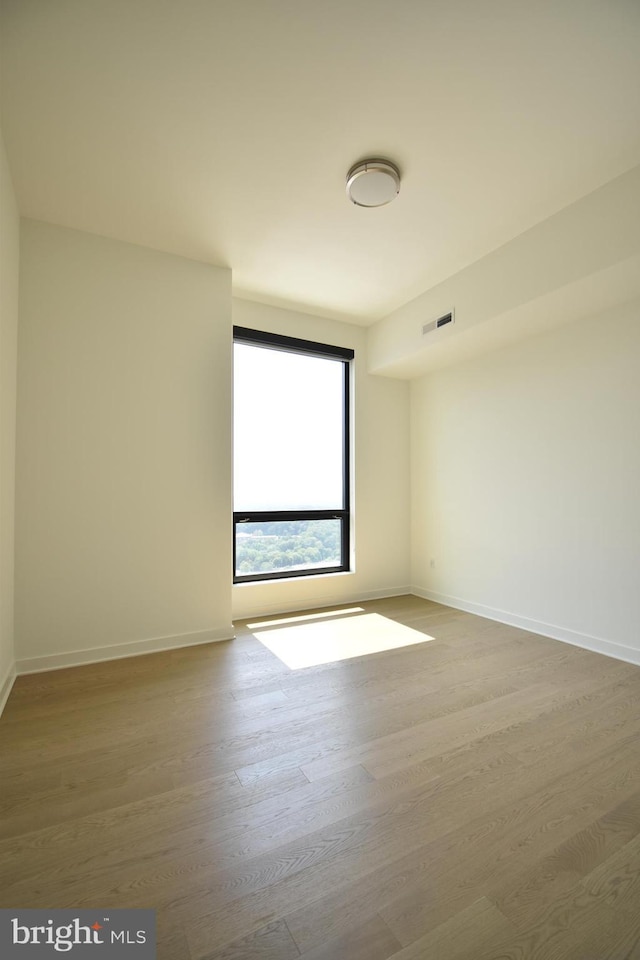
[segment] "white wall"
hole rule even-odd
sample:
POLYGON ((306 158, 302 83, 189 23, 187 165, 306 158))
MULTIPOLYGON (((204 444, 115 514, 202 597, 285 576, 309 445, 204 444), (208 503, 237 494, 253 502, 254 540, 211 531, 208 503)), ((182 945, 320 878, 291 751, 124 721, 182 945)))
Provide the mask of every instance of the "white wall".
POLYGON ((412 389, 412 568, 415 591, 432 598, 640 663, 640 441, 640 300, 610 312, 591 317, 413 382, 412 389))
POLYGON ((9 691, 14 675, 14 513, 16 386, 19 250, 19 217, 3 142, 0 135, 0 711, 9 691))
POLYGON ((237 299, 233 299, 233 324, 355 349, 354 419, 355 423, 353 468, 355 487, 354 504, 356 564, 354 572, 255 584, 240 584, 233 587, 233 612, 236 619, 274 611, 292 610, 406 592, 409 584, 409 393, 408 383, 367 374, 366 330, 361 327, 237 299))
POLYGON ((640 165, 565 208, 409 302, 369 329, 369 370, 387 375, 412 378, 525 338, 574 319, 640 296, 640 165), (423 336, 422 326, 454 308, 456 322, 423 336))
POLYGON ((155 251, 33 221, 23 221, 21 253, 16 524, 16 654, 22 671, 134 653, 169 645, 231 636, 231 272, 155 251))

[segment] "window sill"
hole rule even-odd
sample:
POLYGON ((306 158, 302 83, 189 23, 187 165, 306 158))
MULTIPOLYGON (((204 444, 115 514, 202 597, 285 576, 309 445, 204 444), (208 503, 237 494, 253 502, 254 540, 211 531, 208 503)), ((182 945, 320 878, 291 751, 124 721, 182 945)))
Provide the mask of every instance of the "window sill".
POLYGON ((288 584, 310 582, 314 582, 320 580, 328 580, 332 578, 349 577, 355 575, 354 570, 325 573, 312 574, 301 577, 283 577, 275 579, 269 579, 249 581, 245 582, 233 583, 233 589, 252 588, 278 584, 288 584))

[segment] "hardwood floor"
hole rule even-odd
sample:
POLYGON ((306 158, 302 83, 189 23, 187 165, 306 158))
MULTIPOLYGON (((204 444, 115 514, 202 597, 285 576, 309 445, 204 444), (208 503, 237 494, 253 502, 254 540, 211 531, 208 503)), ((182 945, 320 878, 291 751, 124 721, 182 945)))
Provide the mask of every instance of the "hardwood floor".
POLYGON ((1 796, 0 883, 2 907, 156 907, 161 960, 476 960, 640 960, 640 668, 410 596, 363 603, 359 606, 434 637, 430 642, 292 672, 255 637, 247 623, 238 624, 237 640, 18 678, 0 723, 1 796))

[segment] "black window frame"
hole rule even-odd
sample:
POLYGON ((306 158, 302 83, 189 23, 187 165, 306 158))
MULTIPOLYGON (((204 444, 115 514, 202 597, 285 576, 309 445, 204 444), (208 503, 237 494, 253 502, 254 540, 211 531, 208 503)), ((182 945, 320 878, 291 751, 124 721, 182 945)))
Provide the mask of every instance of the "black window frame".
POLYGON ((335 346, 234 325, 233 330, 233 343, 240 343, 287 352, 342 361, 343 367, 343 509, 321 510, 233 511, 233 583, 237 584, 324 575, 350 571, 350 538, 351 516, 350 471, 350 387, 351 365, 355 355, 353 349, 335 346), (319 520, 324 519, 341 520, 341 561, 339 565, 277 571, 243 574, 236 574, 236 534, 238 525, 247 522, 264 522, 306 520, 319 520))

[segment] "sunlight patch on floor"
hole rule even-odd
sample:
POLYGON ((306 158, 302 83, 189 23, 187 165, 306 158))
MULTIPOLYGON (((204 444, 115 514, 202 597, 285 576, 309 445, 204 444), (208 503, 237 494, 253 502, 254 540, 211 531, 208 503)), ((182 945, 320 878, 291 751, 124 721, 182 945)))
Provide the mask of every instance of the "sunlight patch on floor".
POLYGON ((429 641, 435 638, 375 613, 364 614, 329 620, 319 620, 302 624, 294 623, 274 629, 254 629, 254 636, 292 670, 298 669, 352 658, 429 641))
POLYGON ((327 610, 316 613, 305 613, 288 616, 287 614, 280 618, 248 623, 248 627, 253 631, 263 628, 270 628, 277 625, 287 625, 315 620, 342 617, 364 612, 363 607, 353 607, 349 608, 343 608, 336 610, 327 610))

